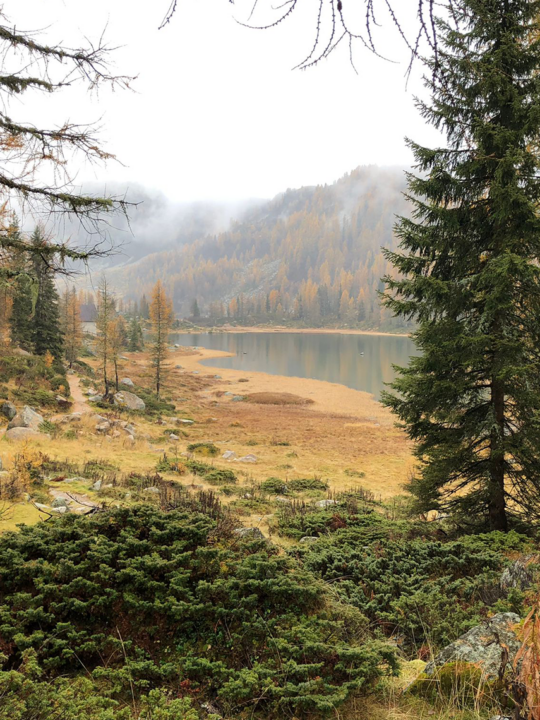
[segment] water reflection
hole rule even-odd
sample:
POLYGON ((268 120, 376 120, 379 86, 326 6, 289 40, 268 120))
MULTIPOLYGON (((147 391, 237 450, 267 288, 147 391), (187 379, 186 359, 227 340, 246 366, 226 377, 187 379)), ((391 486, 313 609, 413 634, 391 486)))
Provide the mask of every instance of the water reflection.
POLYGON ((369 392, 379 398, 385 382, 391 381, 394 376, 392 365, 405 366, 416 348, 408 337, 304 333, 270 333, 179 333, 171 336, 171 341, 182 345, 197 346, 234 353, 235 357, 211 359, 202 363, 214 367, 231 368, 248 371, 261 371, 271 374, 318 379, 342 384, 352 388, 369 392))

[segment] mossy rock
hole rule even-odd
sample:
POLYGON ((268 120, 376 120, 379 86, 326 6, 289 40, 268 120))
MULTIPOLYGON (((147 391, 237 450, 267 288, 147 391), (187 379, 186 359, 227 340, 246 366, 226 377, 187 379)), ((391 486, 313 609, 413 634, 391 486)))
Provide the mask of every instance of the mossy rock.
POLYGON ((471 663, 463 662, 453 662, 438 668, 436 673, 429 675, 421 673, 405 691, 414 694, 428 700, 435 701, 442 699, 457 699, 462 707, 471 707, 479 704, 502 703, 505 699, 504 684, 499 679, 487 678, 479 666, 471 663))

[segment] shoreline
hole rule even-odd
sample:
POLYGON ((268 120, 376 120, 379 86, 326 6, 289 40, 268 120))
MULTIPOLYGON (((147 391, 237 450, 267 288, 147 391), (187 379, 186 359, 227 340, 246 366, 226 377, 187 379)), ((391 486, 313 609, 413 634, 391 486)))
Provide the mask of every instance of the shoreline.
POLYGON ((311 334, 330 334, 353 335, 381 336, 386 337, 411 337, 411 333, 394 333, 390 332, 340 328, 292 328, 284 326, 230 326, 226 325, 219 328, 210 327, 208 328, 172 331, 171 334, 176 334, 219 333, 221 332, 230 334, 239 333, 288 333, 311 334))
POLYGON ((183 369, 192 372, 220 375, 227 388, 240 395, 256 392, 284 392, 298 395, 313 401, 309 408, 318 412, 345 415, 367 422, 375 422, 385 427, 394 426, 396 420, 390 411, 377 400, 372 393, 351 388, 345 385, 324 380, 266 373, 262 371, 249 371, 216 367, 201 362, 224 357, 235 357, 235 354, 227 351, 199 347, 191 354, 181 354, 188 348, 180 348, 175 352, 171 352, 171 356, 181 358, 183 369), (239 381, 247 378, 249 382, 239 381))

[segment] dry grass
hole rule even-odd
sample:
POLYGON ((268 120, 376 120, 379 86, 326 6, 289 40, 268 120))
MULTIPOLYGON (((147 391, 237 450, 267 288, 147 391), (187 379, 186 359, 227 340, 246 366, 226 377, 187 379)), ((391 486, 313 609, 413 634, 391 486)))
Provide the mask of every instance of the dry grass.
MULTIPOLYGON (((122 472, 152 473, 163 450, 173 456, 186 451, 189 443, 212 442, 220 448, 219 457, 210 461, 215 467, 233 469, 238 476, 238 486, 247 488, 272 476, 288 479, 317 476, 328 479, 331 491, 364 487, 383 499, 400 494, 412 462, 409 444, 404 434, 394 427, 391 415, 367 394, 329 383, 309 379, 287 378, 256 373, 249 374, 251 402, 233 402, 227 391, 234 395, 243 395, 245 373, 219 369, 220 379, 215 379, 213 370, 198 364, 210 351, 179 350, 171 353, 165 391, 175 404, 177 417, 195 419, 195 424, 177 426, 168 421, 168 428, 180 436, 180 441, 173 443, 164 434, 165 427, 148 418, 134 417, 138 440, 132 445, 123 434, 115 439, 97 433, 91 414, 83 415, 82 421, 64 425, 57 438, 33 440, 30 446, 54 458, 80 463, 90 459, 100 459, 118 466, 122 472), (251 453, 257 456, 256 464, 225 461, 220 456, 227 450, 233 450, 238 458, 251 453), (66 437, 64 430, 75 431, 76 437, 66 437)), ((147 353, 128 353, 120 374, 130 377, 138 386, 151 387, 152 371, 147 353)), ((9 469, 20 444, 4 442, 0 445, 0 455, 9 469)), ((185 485, 193 484, 210 488, 200 477, 169 475, 185 485)), ((242 521, 267 527, 266 517, 259 515, 245 515, 242 521)), ((113 408, 104 414, 115 414, 113 408)), ((0 529, 8 526, 0 522, 0 529)))
MULTIPOLYGON (((315 402, 311 399, 302 397, 286 392, 281 393, 275 392, 260 392, 258 393, 253 393, 245 396, 246 401, 258 404, 267 405, 309 405, 315 402)), ((239 380, 240 383, 243 380, 239 380)))

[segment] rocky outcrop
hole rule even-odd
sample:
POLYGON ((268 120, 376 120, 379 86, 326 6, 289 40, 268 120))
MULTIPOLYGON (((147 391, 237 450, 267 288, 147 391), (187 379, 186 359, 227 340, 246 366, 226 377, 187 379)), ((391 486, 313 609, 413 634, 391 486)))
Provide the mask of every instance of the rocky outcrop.
POLYGON ((243 528, 238 528, 234 530, 235 534, 242 538, 246 537, 254 539, 266 539, 264 535, 259 528, 255 527, 241 527, 243 528))
POLYGON ((134 387, 134 385, 133 381, 129 378, 124 378, 120 380, 120 384, 130 387, 134 387))
POLYGON ((508 658, 511 663, 521 645, 514 631, 514 626, 521 621, 519 616, 514 613, 509 612, 505 613, 498 613, 488 620, 473 628, 442 650, 426 667, 424 673, 429 676, 435 674, 438 669, 450 663, 460 662, 472 664, 480 668, 484 677, 497 677, 501 666, 503 652, 508 652, 508 658))
POLYGON ((18 412, 8 424, 8 430, 15 428, 28 428, 37 432, 44 421, 43 417, 29 406, 25 406, 22 410, 18 412))
POLYGON ((538 563, 540 559, 537 555, 528 555, 519 558, 506 568, 502 574, 499 582, 501 590, 505 592, 511 589, 525 590, 533 583, 533 573, 532 566, 538 563))
POLYGON ((136 395, 130 392, 126 391, 122 391, 114 395, 114 404, 118 406, 126 408, 132 410, 144 411, 146 407, 144 401, 136 395))

